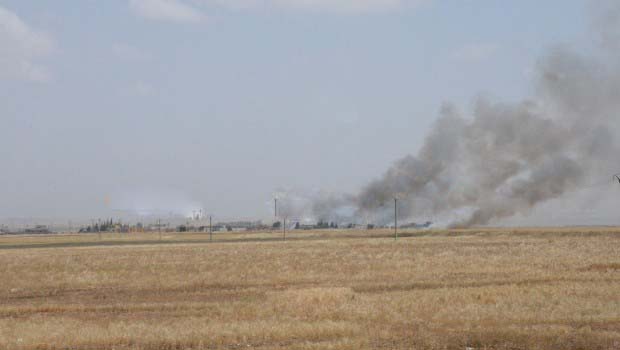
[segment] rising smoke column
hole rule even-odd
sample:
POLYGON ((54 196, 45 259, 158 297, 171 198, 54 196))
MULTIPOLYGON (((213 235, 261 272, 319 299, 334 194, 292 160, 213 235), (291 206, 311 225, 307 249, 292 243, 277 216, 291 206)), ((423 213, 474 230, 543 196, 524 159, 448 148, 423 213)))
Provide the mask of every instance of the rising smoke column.
MULTIPOLYGON (((538 69, 537 95, 530 100, 514 104, 496 103, 482 99, 477 102, 470 118, 463 117, 451 105, 444 106, 439 117, 417 156, 406 156, 392 165, 382 177, 370 183, 357 197, 358 215, 373 215, 377 221, 386 221, 389 206, 385 206, 396 196, 402 197, 401 217, 417 216, 426 211, 438 215, 457 212, 467 214, 450 225, 456 227, 466 227, 485 224, 520 213, 526 213, 539 204, 585 187, 594 177, 607 176, 616 166, 616 139, 620 117, 620 68, 617 63, 619 48, 608 45, 600 57, 587 57, 563 48, 552 49, 540 62, 538 69)), ((607 2, 613 11, 602 11, 606 17, 598 29, 604 42, 609 42, 610 33, 620 33, 620 5, 607 2)))
POLYGON ((590 1, 593 18, 592 41, 599 44, 596 55, 579 53, 560 47, 552 49, 541 58, 537 67, 536 94, 527 100, 511 104, 479 99, 470 115, 463 115, 453 106, 446 104, 417 155, 408 155, 397 161, 378 179, 371 182, 357 195, 331 195, 314 197, 304 209, 304 215, 322 219, 340 216, 334 214, 345 208, 354 208, 350 220, 359 223, 387 224, 393 220, 393 198, 399 197, 399 217, 403 219, 459 214, 448 225, 455 227, 483 225, 519 214, 526 214, 539 204, 588 187, 594 181, 604 178, 620 169, 616 155, 620 154, 616 141, 620 127, 620 2, 613 0, 590 1))

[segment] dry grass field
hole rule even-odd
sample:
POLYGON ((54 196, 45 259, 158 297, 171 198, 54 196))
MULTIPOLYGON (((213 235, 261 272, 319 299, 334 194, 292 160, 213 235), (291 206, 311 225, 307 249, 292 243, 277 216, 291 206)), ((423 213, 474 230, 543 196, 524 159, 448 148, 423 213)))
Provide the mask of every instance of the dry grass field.
POLYGON ((159 234, 86 236, 61 235, 46 237, 0 237, 0 349, 148 349, 152 350, 213 349, 521 349, 620 349, 620 229, 573 228, 569 229, 474 230, 409 233, 395 241, 387 231, 298 232, 288 235, 288 242, 280 242, 281 233, 219 234, 211 244, 205 234, 165 234, 160 241, 159 234))

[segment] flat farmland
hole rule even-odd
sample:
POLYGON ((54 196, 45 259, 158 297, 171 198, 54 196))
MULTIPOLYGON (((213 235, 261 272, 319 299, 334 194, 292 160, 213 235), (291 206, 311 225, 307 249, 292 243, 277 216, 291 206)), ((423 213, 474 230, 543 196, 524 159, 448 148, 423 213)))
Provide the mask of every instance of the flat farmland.
POLYGON ((27 236, 0 236, 0 348, 26 350, 75 349, 371 349, 620 349, 620 228, 562 228, 486 229, 404 232, 396 241, 389 231, 294 231, 283 242, 282 232, 216 234, 210 243, 208 234, 127 234, 27 236))

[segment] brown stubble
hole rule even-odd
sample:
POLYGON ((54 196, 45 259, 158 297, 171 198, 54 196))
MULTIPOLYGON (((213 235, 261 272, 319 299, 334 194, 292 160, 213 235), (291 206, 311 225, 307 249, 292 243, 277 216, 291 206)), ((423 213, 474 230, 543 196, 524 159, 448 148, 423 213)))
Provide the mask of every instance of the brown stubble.
MULTIPOLYGON (((267 242, 253 239, 279 235, 266 233, 219 237, 220 243, 200 243, 201 235, 169 235, 170 244, 154 244, 40 248, 15 247, 21 239, 9 238, 12 249, 0 249, 0 347, 10 349, 212 349, 250 348, 267 349, 365 349, 462 349, 468 347, 496 349, 608 349, 620 346, 620 236, 615 229, 487 229, 416 234, 394 241, 387 232, 308 232, 291 234, 292 242, 267 242)), ((23 238, 28 245, 51 238, 23 238)), ((146 234, 133 238, 142 241, 153 238, 146 234)), ((56 238, 70 243, 73 236, 56 238)))

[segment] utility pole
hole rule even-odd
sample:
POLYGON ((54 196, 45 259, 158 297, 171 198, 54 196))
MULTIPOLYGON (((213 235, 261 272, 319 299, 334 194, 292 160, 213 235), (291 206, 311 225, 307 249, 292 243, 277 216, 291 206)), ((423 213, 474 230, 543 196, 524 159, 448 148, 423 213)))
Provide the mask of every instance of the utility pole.
POLYGON ((157 227, 158 225, 159 238, 160 242, 162 240, 161 225, 161 221, 159 218, 158 220, 157 223, 158 221, 157 227))
POLYGON ((274 225, 277 221, 278 223, 277 208, 277 197, 275 197, 274 200, 274 225))
POLYGON ((283 240, 286 241, 286 218, 284 218, 283 221, 283 240))
POLYGON ((395 196, 394 201, 394 238, 395 240, 398 238, 397 225, 398 224, 397 219, 397 199, 395 196))
POLYGON ((212 228, 212 216, 209 216, 209 226, 210 240, 212 243, 212 237, 213 233, 212 228))

